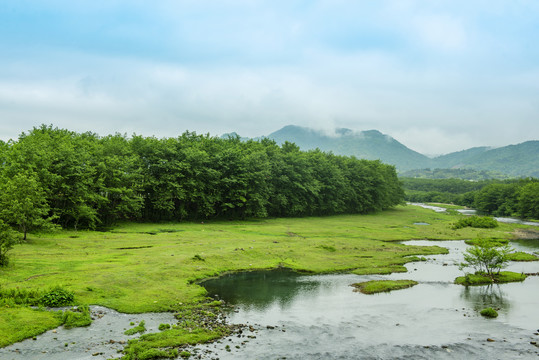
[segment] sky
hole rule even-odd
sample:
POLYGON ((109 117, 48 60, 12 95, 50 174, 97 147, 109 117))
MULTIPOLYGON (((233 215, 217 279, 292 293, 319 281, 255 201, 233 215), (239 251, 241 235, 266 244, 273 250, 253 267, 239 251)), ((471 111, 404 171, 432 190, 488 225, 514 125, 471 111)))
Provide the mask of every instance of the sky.
POLYGON ((248 137, 267 135, 287 125, 297 125, 330 131, 343 127, 358 131, 375 129, 391 136, 412 149, 428 155, 442 154, 478 146, 501 146, 539 139, 539 1, 533 0, 312 0, 261 1, 255 0, 111 0, 105 1, 63 0, 1 0, 0 8, 0 139, 6 141, 43 124, 80 132, 90 131, 104 136, 115 133, 163 137, 175 137, 186 131, 215 135, 232 132, 248 137))

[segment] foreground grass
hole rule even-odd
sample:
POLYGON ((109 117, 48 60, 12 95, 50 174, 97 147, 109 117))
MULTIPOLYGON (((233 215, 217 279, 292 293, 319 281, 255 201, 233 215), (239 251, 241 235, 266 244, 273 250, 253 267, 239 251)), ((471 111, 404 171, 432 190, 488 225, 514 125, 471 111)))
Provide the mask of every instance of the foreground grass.
POLYGON ((388 291, 403 289, 411 287, 418 284, 416 281, 410 280, 373 280, 365 282, 357 283, 351 285, 357 288, 357 290, 365 294, 373 294, 383 292, 390 292, 388 291))
MULTIPOLYGON (((455 215, 441 214, 414 206, 408 206, 372 215, 348 215, 317 218, 273 219, 242 221, 221 221, 198 223, 122 224, 107 232, 66 231, 30 237, 26 243, 16 246, 10 253, 10 266, 0 269, 0 288, 5 289, 21 288, 31 291, 61 286, 75 293, 75 304, 99 304, 122 312, 133 313, 160 311, 179 311, 188 304, 197 304, 204 300, 206 292, 196 281, 231 271, 284 267, 312 273, 351 272, 358 274, 386 273, 406 270, 403 264, 418 258, 412 256, 445 253, 447 249, 435 247, 405 246, 396 241, 416 239, 432 239, 439 240, 485 238, 508 239, 518 225, 502 224, 496 229, 480 229, 466 228, 452 231, 451 225, 456 219, 455 215), (430 226, 415 226, 415 222, 428 222, 430 226)), ((27 308, 0 308, 0 338, 3 346, 58 326, 60 320, 46 312, 36 314, 27 308), (20 335, 12 337, 17 330, 20 335)), ((211 334, 202 334, 201 338, 219 336, 221 330, 211 334)))

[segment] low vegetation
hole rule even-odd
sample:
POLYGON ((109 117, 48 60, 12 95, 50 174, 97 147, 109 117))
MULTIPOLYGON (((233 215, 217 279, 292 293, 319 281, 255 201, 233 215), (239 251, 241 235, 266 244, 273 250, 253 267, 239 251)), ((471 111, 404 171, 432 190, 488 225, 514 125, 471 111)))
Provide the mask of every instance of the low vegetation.
POLYGON ((519 261, 523 262, 534 261, 538 261, 539 257, 533 254, 528 253, 524 252, 515 252, 508 254, 508 259, 511 261, 519 261))
POLYGON ((281 267, 312 273, 349 272, 360 274, 374 274, 406 271, 404 264, 424 256, 448 252, 445 248, 403 245, 400 241, 416 239, 450 240, 455 239, 490 238, 509 239, 512 231, 523 226, 504 223, 494 229, 463 228, 456 230, 450 228, 456 217, 413 206, 400 206, 395 209, 368 215, 346 215, 319 217, 265 219, 238 221, 215 221, 147 224, 141 223, 122 223, 104 232, 63 230, 28 237, 27 241, 12 248, 10 264, 0 270, 0 347, 39 334, 62 324, 62 314, 27 307, 37 304, 44 295, 60 288, 74 294, 72 305, 91 304, 101 305, 126 313, 172 311, 180 313, 178 323, 156 334, 146 334, 129 342, 124 354, 126 359, 138 359, 158 353, 160 357, 172 356, 182 344, 210 341, 229 333, 229 328, 209 320, 219 318, 219 303, 206 303, 206 292, 197 282, 226 272, 255 269, 271 269, 281 267), (431 226, 414 226, 418 222, 428 222, 431 226))
POLYGON ((496 310, 490 307, 488 308, 486 308, 480 311, 480 314, 485 317, 491 318, 495 318, 498 317, 498 314, 496 310))
POLYGON ((455 284, 466 285, 464 286, 487 285, 497 283, 520 282, 525 280, 527 276, 525 274, 512 272, 508 271, 505 271, 490 275, 480 272, 473 274, 466 274, 465 276, 457 277, 455 280, 455 284))
POLYGON ((411 287, 418 284, 416 281, 408 280, 374 280, 370 281, 352 284, 357 290, 365 294, 373 294, 383 292, 390 292, 388 291, 403 289, 411 287))
POLYGON ((498 226, 498 222, 494 218, 490 217, 482 216, 477 216, 473 215, 475 216, 470 216, 462 217, 457 221, 453 224, 453 229, 460 229, 465 227, 482 228, 494 228, 498 226))

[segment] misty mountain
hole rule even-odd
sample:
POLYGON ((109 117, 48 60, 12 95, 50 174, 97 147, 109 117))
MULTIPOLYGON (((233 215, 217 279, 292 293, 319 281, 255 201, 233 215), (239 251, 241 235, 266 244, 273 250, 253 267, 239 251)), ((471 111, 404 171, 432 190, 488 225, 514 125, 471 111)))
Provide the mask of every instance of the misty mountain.
MULTIPOLYGON (((508 175, 513 177, 528 176, 539 177, 539 141, 530 141, 515 145, 510 145, 498 148, 482 147, 477 147, 432 158, 426 156, 410 149, 395 139, 376 130, 371 130, 358 132, 343 128, 337 129, 332 133, 297 126, 289 125, 266 136, 280 144, 288 141, 296 144, 303 150, 318 149, 340 155, 344 155, 373 160, 378 159, 385 163, 395 165, 399 172, 425 168, 438 169, 470 169, 508 175)), ((235 132, 223 136, 238 136, 235 132)))
POLYGON ((365 159, 374 160, 378 159, 385 163, 396 165, 399 170, 406 170, 426 167, 430 166, 431 159, 424 155, 410 149, 393 138, 376 130, 372 130, 357 132, 347 129, 342 128, 336 130, 334 134, 330 134, 320 131, 297 126, 289 125, 266 136, 281 144, 286 141, 293 142, 298 145, 301 149, 306 150, 318 148, 323 151, 330 151, 338 155, 347 155, 365 159))

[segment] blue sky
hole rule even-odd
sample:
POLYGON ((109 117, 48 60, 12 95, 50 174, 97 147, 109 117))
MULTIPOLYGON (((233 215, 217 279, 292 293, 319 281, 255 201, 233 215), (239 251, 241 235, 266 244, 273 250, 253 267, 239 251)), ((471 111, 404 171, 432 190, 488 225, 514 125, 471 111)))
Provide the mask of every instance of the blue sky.
POLYGON ((534 0, 444 1, 435 0, 353 1, 337 0, 315 1, 206 1, 160 1, 114 0, 104 1, 4 0, 0 5, 0 138, 6 140, 43 123, 78 131, 92 131, 104 135, 117 132, 162 137, 174 137, 187 130, 215 135, 235 131, 244 136, 262 136, 290 124, 330 130, 339 127, 361 130, 378 129, 413 149, 428 154, 441 154, 481 145, 499 146, 539 139, 539 2, 534 0))

